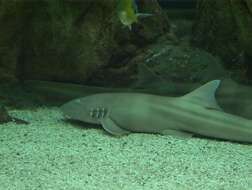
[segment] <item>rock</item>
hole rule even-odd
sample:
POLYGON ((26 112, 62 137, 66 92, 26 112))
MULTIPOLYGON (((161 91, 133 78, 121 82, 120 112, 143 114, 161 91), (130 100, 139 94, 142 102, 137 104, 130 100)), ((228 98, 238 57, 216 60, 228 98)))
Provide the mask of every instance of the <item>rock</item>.
POLYGON ((224 78, 229 75, 224 69, 220 60, 209 53, 205 51, 200 49, 187 46, 182 46, 176 43, 172 43, 168 40, 163 39, 163 40, 146 48, 146 51, 136 57, 132 60, 131 65, 140 65, 139 69, 140 75, 136 76, 137 80, 136 85, 140 87, 144 86, 161 85, 163 81, 167 82, 168 81, 178 83, 202 83, 202 84, 211 80, 224 78), (154 80, 155 76, 157 80, 154 80))
POLYGON ((11 117, 8 113, 4 106, 0 106, 0 124, 11 122, 15 122, 17 124, 29 124, 28 122, 14 117, 11 117))
POLYGON ((252 58, 252 23, 251 4, 251 0, 237 1, 221 0, 223 1, 215 0, 209 1, 199 0, 198 3, 198 9, 197 18, 196 22, 194 26, 194 36, 193 43, 199 47, 202 47, 214 54, 220 56, 223 61, 225 62, 225 66, 229 69, 233 69, 235 77, 241 81, 245 81, 248 79, 252 79, 251 56, 252 58))
POLYGON ((0 0, 0 28, 1 26, 0 35, 0 82, 3 83, 10 82, 14 82, 18 80, 17 75, 16 77, 17 73, 19 54, 21 46, 19 46, 22 38, 20 34, 21 34, 23 22, 22 18, 21 9, 22 9, 19 3, 13 2, 15 1, 0 0))
POLYGON ((77 83, 83 83, 89 80, 95 82, 96 77, 101 78, 108 71, 103 68, 123 68, 127 62, 128 58, 133 56, 137 51, 147 44, 153 43, 158 38, 169 30, 169 24, 158 4, 156 0, 141 0, 139 4, 139 8, 150 12, 154 11, 154 16, 141 20, 133 26, 133 30, 131 31, 123 27, 118 18, 116 10, 117 0, 90 0, 80 1, 44 0, 39 2, 22 0, 16 1, 1 0, 0 17, 0 65, 3 65, 2 73, 6 73, 6 76, 0 74, 0 82, 6 80, 15 80, 34 79, 52 81, 65 81, 77 83))

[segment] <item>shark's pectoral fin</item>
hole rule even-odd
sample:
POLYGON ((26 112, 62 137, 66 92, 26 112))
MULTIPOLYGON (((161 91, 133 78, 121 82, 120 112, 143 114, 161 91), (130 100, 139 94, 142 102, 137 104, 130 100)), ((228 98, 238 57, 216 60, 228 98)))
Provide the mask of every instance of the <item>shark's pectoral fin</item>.
POLYGON ((113 135, 119 136, 129 134, 130 132, 130 131, 120 128, 111 118, 107 117, 103 119, 102 118, 101 123, 104 129, 108 132, 113 135))
POLYGON ((193 134, 182 131, 175 130, 171 129, 167 129, 163 131, 161 131, 162 136, 163 135, 170 135, 181 138, 190 138, 194 135, 193 134))

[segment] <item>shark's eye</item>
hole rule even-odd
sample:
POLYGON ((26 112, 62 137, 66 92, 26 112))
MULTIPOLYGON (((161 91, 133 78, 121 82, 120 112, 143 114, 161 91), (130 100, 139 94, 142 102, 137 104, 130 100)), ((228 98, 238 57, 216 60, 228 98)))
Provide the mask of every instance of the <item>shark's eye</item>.
POLYGON ((75 100, 74 103, 78 105, 81 104, 81 100, 79 99, 75 100))

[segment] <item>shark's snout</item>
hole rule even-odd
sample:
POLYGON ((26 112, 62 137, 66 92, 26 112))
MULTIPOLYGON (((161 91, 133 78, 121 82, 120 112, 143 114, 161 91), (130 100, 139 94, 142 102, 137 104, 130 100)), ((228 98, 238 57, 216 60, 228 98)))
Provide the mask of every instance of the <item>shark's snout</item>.
POLYGON ((68 119, 78 119, 77 115, 78 117, 82 108, 83 111, 83 107, 82 107, 79 99, 76 100, 73 100, 69 102, 66 103, 60 107, 60 109, 62 112, 65 118, 66 117, 68 119))
POLYGON ((62 111, 65 118, 70 119, 76 120, 93 123, 97 123, 96 118, 92 117, 93 112, 91 112, 93 103, 91 102, 94 102, 89 100, 91 99, 86 98, 82 98, 80 99, 76 99, 66 103, 60 107, 61 111, 62 111))

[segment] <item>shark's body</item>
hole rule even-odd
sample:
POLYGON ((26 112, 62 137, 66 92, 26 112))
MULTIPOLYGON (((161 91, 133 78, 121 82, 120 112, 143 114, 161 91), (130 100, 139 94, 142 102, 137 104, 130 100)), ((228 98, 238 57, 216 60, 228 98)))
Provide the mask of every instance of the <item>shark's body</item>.
POLYGON ((105 93, 97 94, 78 99, 73 100, 63 105, 61 108, 65 115, 69 118, 86 122, 98 124, 101 124, 105 130, 114 135, 122 135, 131 132, 137 132, 154 133, 189 136, 195 134, 234 141, 245 142, 252 142, 252 121, 247 119, 223 112, 216 102, 215 97, 215 92, 219 85, 220 81, 218 80, 214 80, 186 95, 182 97, 167 97, 137 93, 105 93))

